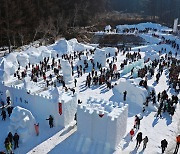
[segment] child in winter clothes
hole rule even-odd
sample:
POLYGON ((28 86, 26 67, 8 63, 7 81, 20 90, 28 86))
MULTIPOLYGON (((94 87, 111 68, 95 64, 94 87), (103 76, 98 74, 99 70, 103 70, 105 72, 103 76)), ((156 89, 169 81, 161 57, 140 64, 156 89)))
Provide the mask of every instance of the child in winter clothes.
POLYGON ((134 130, 132 128, 130 132, 131 139, 131 141, 134 135, 134 130))

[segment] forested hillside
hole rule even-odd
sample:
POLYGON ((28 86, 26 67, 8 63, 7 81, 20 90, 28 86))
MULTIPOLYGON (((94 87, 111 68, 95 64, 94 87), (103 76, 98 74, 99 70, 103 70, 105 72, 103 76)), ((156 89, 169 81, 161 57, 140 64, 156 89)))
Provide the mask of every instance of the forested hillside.
MULTIPOLYGON (((47 38, 53 41, 57 39, 57 37, 62 36, 67 36, 67 34, 75 28, 80 27, 100 24, 104 25, 110 23, 103 20, 106 18, 111 22, 111 19, 116 20, 116 18, 111 16, 108 17, 108 14, 115 10, 124 13, 138 14, 145 18, 149 16, 151 21, 155 21, 166 23, 173 23, 174 18, 180 17, 180 0, 74 0, 52 0, 54 1, 46 0, 0 0, 0 47, 2 46, 17 47, 28 43, 41 38, 43 39, 47 38)), ((126 16, 122 19, 117 13, 118 21, 116 22, 123 24, 126 20, 126 16)))
POLYGON ((7 45, 11 45, 16 46, 20 44, 22 45, 30 41, 32 41, 38 38, 50 37, 54 39, 60 34, 65 33, 68 27, 83 26, 89 25, 91 21, 95 15, 106 10, 107 1, 105 0, 57 0, 49 1, 51 0, 1 0, 0 3, 0 46, 7 45))
POLYGON ((116 11, 121 11, 129 13, 139 13, 143 15, 149 15, 153 18, 159 18, 161 22, 162 21, 168 23, 173 23, 171 22, 175 19, 173 18, 180 18, 180 0, 112 0, 112 5, 113 9, 118 10, 116 11))

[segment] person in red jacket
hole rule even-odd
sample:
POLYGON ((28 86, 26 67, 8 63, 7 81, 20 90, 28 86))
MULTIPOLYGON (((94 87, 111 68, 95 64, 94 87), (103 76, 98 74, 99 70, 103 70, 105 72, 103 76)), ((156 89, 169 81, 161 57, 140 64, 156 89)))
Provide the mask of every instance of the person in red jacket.
POLYGON ((180 136, 179 134, 176 138, 176 147, 174 153, 175 154, 179 153, 178 152, 179 147, 180 143, 180 136))
POLYGON ((39 122, 38 124, 34 124, 35 129, 37 137, 39 134, 39 122))
POLYGON ((134 130, 132 128, 130 132, 131 139, 131 141, 134 135, 134 130))

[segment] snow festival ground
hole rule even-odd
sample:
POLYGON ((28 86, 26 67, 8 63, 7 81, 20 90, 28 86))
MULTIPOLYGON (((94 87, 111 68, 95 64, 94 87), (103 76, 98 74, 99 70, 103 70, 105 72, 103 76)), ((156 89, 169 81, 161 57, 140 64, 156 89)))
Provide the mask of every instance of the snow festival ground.
MULTIPOLYGON (((93 97, 98 99, 102 99, 119 103, 121 102, 129 104, 129 108, 126 133, 124 137, 121 141, 116 150, 105 149, 100 145, 92 144, 88 144, 88 141, 83 139, 77 132, 77 126, 75 125, 75 121, 68 126, 64 128, 55 127, 50 130, 47 119, 42 120, 41 118, 35 117, 37 122, 40 124, 40 132, 39 136, 33 135, 24 143, 20 142, 19 147, 15 150, 13 150, 15 154, 47 154, 45 153, 54 154, 85 154, 83 153, 92 154, 112 154, 110 153, 119 154, 161 154, 161 140, 166 139, 168 142, 168 146, 165 152, 167 154, 172 154, 175 148, 176 144, 175 138, 180 132, 180 106, 179 101, 176 107, 176 110, 172 118, 167 112, 162 114, 162 118, 156 117, 158 105, 154 107, 151 101, 149 107, 148 106, 143 114, 142 110, 142 106, 138 102, 136 103, 128 101, 123 101, 123 94, 121 94, 114 88, 108 90, 106 84, 100 85, 91 85, 89 89, 85 84, 86 78, 88 74, 92 69, 91 65, 85 73, 78 78, 76 70, 73 79, 77 78, 77 87, 74 86, 74 82, 66 85, 71 88, 75 88, 78 97, 82 102, 86 102, 89 97, 93 97), (135 148, 136 144, 136 136, 138 132, 142 132, 143 138, 148 135, 149 141, 145 150, 144 151, 142 145, 137 149, 135 148), (142 115, 141 125, 139 130, 135 130, 135 135, 131 141, 129 133, 132 128, 133 128, 135 115, 142 115)), ((162 40, 160 38, 152 37, 152 30, 147 33, 142 33, 134 32, 133 34, 137 35, 141 37, 146 40, 147 44, 143 46, 137 47, 132 48, 130 52, 137 52, 139 48, 141 51, 142 59, 146 56, 152 56, 151 51, 156 53, 153 54, 159 56, 158 51, 163 48, 167 48, 167 52, 172 51, 172 55, 175 56, 176 50, 169 45, 165 44, 156 45, 162 40)), ((170 96, 174 94, 178 95, 179 100, 180 95, 173 90, 168 84, 168 74, 167 69, 164 69, 158 83, 155 82, 156 78, 154 77, 148 79, 148 86, 155 88, 156 95, 166 89, 168 95, 170 96)), ((170 28, 164 27, 158 24, 146 23, 135 25, 127 25, 119 26, 119 34, 122 33, 121 29, 127 28, 131 28, 136 27, 143 30, 145 28, 154 28, 159 29, 154 33, 160 36, 163 36, 167 39, 175 40, 180 46, 180 39, 170 34, 166 33, 162 31, 168 30, 172 30, 170 28)), ((10 121, 9 116, 5 121, 0 120, 0 151, 5 151, 4 141, 9 131, 10 121)), ((122 52, 119 52, 117 58, 117 69, 121 74, 124 70, 120 70, 120 64, 124 61, 125 57, 122 52)), ((85 48, 94 48, 94 45, 84 45, 79 43, 79 50, 82 46, 85 48)), ((131 75, 130 72, 121 76, 121 78, 129 79, 131 75)), ((69 48, 65 48, 65 50, 60 50, 64 53, 72 52, 69 48)), ((74 66, 78 65, 82 63, 75 59, 74 66)), ((119 82, 120 79, 112 81, 112 85, 119 82)), ((96 35, 101 35, 105 32, 97 32, 96 35)), ((180 59, 180 49, 178 52, 177 58, 180 59)), ((47 47, 50 51, 52 45, 47 47)), ((162 53, 161 56, 165 56, 165 53, 162 53)), ((111 62, 112 57, 108 58, 111 62)), ((30 89, 35 91, 38 89, 30 89)), ((156 68, 155 73, 156 75, 157 69, 156 68)), ((109 65, 106 63, 107 67, 109 65)), ((42 107, 43 110, 43 104, 42 107)))

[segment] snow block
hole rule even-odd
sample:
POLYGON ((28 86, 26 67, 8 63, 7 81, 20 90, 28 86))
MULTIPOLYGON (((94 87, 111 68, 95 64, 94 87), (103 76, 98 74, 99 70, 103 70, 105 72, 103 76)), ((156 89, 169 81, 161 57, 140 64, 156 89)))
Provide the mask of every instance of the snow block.
POLYGON ((62 58, 61 62, 63 77, 63 78, 65 82, 66 84, 67 82, 67 84, 72 82, 73 78, 72 77, 72 69, 68 61, 67 60, 63 60, 62 58))
POLYGON ((100 49, 96 49, 95 51, 94 58, 94 62, 97 63, 97 62, 103 66, 101 67, 105 67, 106 65, 106 54, 105 50, 100 49))
POLYGON ((124 105, 122 104, 118 105, 118 103, 113 102, 109 102, 102 99, 101 100, 95 99, 91 97, 92 98, 88 98, 86 103, 82 105, 78 105, 77 114, 77 127, 78 127, 77 131, 86 138, 90 139, 93 142, 104 147, 108 146, 110 149, 114 149, 115 150, 118 145, 125 134, 127 125, 128 109, 128 105, 124 105))

